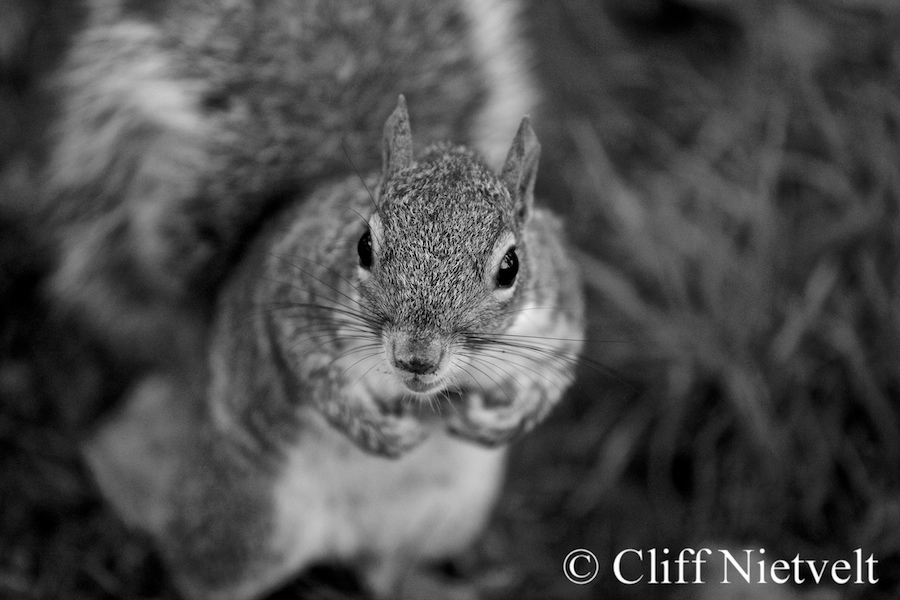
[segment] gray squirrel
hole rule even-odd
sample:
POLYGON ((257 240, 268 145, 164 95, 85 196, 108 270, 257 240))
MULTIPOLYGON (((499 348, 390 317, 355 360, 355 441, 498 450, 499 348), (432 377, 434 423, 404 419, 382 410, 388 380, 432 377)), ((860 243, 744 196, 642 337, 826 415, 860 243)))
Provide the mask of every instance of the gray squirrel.
POLYGON ((405 571, 418 562, 447 558, 463 551, 483 528, 503 479, 504 444, 542 420, 571 383, 584 332, 580 277, 563 247, 558 219, 532 203, 539 145, 527 118, 522 121, 499 176, 464 146, 433 144, 416 161, 403 97, 385 126, 381 185, 352 176, 324 185, 275 217, 225 283, 216 308, 206 363, 193 365, 180 375, 152 375, 138 384, 128 406, 87 444, 86 456, 103 490, 127 521, 154 534, 185 594, 191 598, 253 599, 310 563, 335 559, 359 566, 377 597, 388 597, 402 587, 405 571))
POLYGON ((48 290, 59 308, 71 312, 133 368, 133 382, 125 400, 84 444, 84 455, 102 492, 127 522, 150 533, 186 598, 243 600, 259 597, 316 561, 343 561, 358 568, 375 595, 383 598, 403 590, 410 566, 462 553, 484 527, 502 482, 506 444, 539 423, 570 386, 585 330, 579 272, 565 253, 559 221, 532 201, 540 146, 527 118, 536 96, 525 65, 526 50, 515 34, 513 0, 354 0, 340 3, 288 0, 95 1, 86 3, 85 24, 72 39, 55 83, 60 105, 37 213, 52 233, 60 259, 48 290), (383 125, 401 90, 410 98, 416 141, 403 98, 383 125), (442 138, 464 144, 437 143, 416 158, 413 147, 442 138), (376 172, 381 153, 381 176, 359 176, 349 164, 352 156, 363 174, 376 172))

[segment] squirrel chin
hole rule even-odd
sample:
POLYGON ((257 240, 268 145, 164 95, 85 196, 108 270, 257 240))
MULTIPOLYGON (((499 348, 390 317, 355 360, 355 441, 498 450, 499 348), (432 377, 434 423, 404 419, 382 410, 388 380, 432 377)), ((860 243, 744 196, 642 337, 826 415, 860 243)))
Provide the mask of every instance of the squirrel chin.
POLYGON ((410 375, 400 378, 402 386, 417 396, 431 396, 442 391, 444 382, 442 377, 431 376, 410 375))

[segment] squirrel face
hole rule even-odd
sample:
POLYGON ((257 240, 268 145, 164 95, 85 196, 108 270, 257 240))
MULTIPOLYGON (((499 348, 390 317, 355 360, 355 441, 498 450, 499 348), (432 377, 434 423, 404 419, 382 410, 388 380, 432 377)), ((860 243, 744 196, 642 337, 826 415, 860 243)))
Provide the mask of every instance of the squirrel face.
POLYGON ((472 341, 508 327, 527 290, 529 274, 527 248, 522 234, 530 212, 530 199, 539 148, 527 120, 523 121, 502 174, 498 177, 469 150, 444 144, 431 147, 419 161, 413 161, 408 118, 403 98, 385 127, 384 170, 375 210, 357 245, 359 257, 359 291, 368 309, 376 314, 386 357, 398 380, 414 393, 434 393, 445 388, 459 377, 460 353, 472 341))

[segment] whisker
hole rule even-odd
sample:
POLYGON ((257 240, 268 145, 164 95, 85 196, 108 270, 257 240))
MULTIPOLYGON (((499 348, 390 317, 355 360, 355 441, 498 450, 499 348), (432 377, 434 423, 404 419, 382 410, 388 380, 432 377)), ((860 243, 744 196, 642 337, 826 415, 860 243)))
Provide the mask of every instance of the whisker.
POLYGON ((506 333, 479 333, 477 332, 473 335, 481 335, 486 337, 501 338, 528 339, 568 342, 587 344, 614 343, 630 343, 630 340, 613 340, 607 339, 585 338, 552 337, 537 335, 514 334, 506 333))
MULTIPOLYGON (((374 353, 354 363, 351 367, 358 364, 367 358, 378 358, 374 364, 369 368, 364 371, 356 381, 353 385, 358 385, 370 372, 382 363, 378 354, 379 353, 374 353)), ((342 377, 347 371, 350 367, 342 373, 342 377)))
MULTIPOLYGON (((469 361, 468 366, 474 369, 483 375, 498 388, 504 391, 504 392, 511 405, 514 403, 514 399, 510 394, 509 390, 504 386, 502 384, 502 380, 496 379, 489 373, 477 366, 473 361, 469 361)), ((488 397, 489 395, 482 387, 483 396, 488 397)), ((507 371, 506 375, 510 375, 507 371)), ((476 382, 477 378, 475 378, 476 382)))
MULTIPOLYGON (((503 361, 518 367, 523 371, 523 375, 526 373, 533 373, 538 375, 549 384, 556 388, 561 394, 565 392, 565 388, 557 382, 538 370, 531 369, 525 364, 515 361, 510 360, 504 356, 503 361)), ((495 360, 500 360, 500 357, 495 357, 485 352, 482 360, 485 362, 503 370, 507 373, 509 372, 503 369, 496 364, 495 360)), ((528 388, 517 378, 513 378, 510 373, 510 378, 515 380, 524 389, 528 388)), ((569 374, 563 375, 568 381, 565 383, 571 383, 573 376, 569 374)), ((522 357, 527 358, 527 356, 522 357)))
POLYGON ((339 377, 342 378, 352 369, 361 362, 365 360, 369 357, 378 356, 378 350, 380 350, 380 345, 376 343, 371 343, 369 344, 365 344, 351 348, 337 354, 329 361, 328 365, 330 366, 341 360, 362 352, 372 352, 368 356, 364 356, 347 366, 342 372, 339 377))
MULTIPOLYGON (((370 325, 357 316, 348 313, 347 318, 343 316, 339 317, 324 315, 311 318, 307 315, 301 318, 316 327, 304 327, 303 332, 332 331, 336 334, 344 334, 344 331, 354 332, 362 335, 367 334, 375 336, 370 325)), ((238 331, 255 323, 254 318, 270 314, 282 309, 283 307, 264 307, 259 310, 245 312, 241 319, 235 318, 226 331, 233 333, 238 331)), ((320 307, 328 311, 329 307, 320 307)))
MULTIPOLYGON (((517 348, 535 352, 547 357, 559 360, 564 361, 574 367, 582 366, 588 368, 596 373, 612 379, 624 385, 635 393, 640 391, 614 370, 591 358, 582 354, 571 354, 564 350, 551 347, 545 348, 541 348, 537 346, 523 345, 512 342, 485 340, 481 343, 488 345, 494 344, 503 345, 510 349, 517 348)), ((528 356, 520 353, 524 357, 528 356)))
POLYGON ((352 159, 346 146, 346 140, 342 139, 341 142, 342 150, 347 160, 363 185, 372 203, 375 212, 378 212, 378 206, 374 196, 368 186, 365 180, 352 159))
MULTIPOLYGON (((473 377, 467 370, 466 372, 467 363, 461 360, 456 356, 451 358, 449 366, 454 366, 466 374, 470 380, 475 381, 481 389, 482 394, 486 395, 486 391, 484 387, 477 378, 473 377)), ((463 389, 462 381, 457 376, 456 387, 461 390, 463 389)), ((454 369, 450 368, 448 372, 453 373, 454 369)), ((486 374, 484 375, 490 379, 490 377, 486 374)), ((463 358, 471 358, 466 356, 463 358)))
MULTIPOLYGON (((361 303, 356 299, 341 291, 340 289, 325 282, 321 279, 310 273, 301 269, 292 264, 303 274, 315 279, 321 283, 326 287, 341 296, 349 300, 350 304, 346 304, 336 300, 331 300, 335 305, 350 311, 355 311, 358 306, 361 314, 368 313, 372 318, 377 319, 379 315, 366 306, 361 303)), ((296 283, 280 280, 268 277, 262 277, 260 278, 271 282, 288 286, 300 292, 306 293, 310 290, 296 283)), ((353 289, 359 291, 356 287, 350 284, 353 289)), ((296 303, 301 305, 304 303, 296 303)))
MULTIPOLYGON (((293 350, 303 343, 315 342, 317 340, 321 340, 344 341, 348 340, 364 342, 364 341, 368 341, 369 343, 362 346, 373 346, 378 347, 378 344, 371 342, 371 338, 363 336, 343 336, 339 338, 334 337, 329 331, 319 331, 314 333, 314 335, 303 335, 298 337, 298 340, 289 346, 287 350, 293 350)), ((356 348, 350 348, 347 352, 354 350, 356 348)))
MULTIPOLYGON (((355 291, 359 293, 358 287, 336 270, 313 259, 306 257, 294 255, 285 255, 267 251, 269 255, 296 269, 300 273, 309 277, 353 303, 360 305, 358 301, 311 272, 288 260, 286 257, 293 259, 305 260, 320 267, 333 274, 343 281, 355 291)), ((292 282, 279 281, 268 278, 271 281, 289 286, 299 291, 307 291, 306 289, 292 282)), ((362 307, 366 310, 371 310, 366 307, 362 307)), ((373 312, 373 316, 379 316, 373 312)))
POLYGON ((527 352, 558 360, 567 359, 568 363, 564 362, 562 363, 558 362, 555 364, 566 366, 578 363, 578 354, 571 355, 562 349, 550 346, 544 347, 517 341, 511 341, 495 340, 487 338, 475 338, 469 340, 474 348, 481 349, 491 349, 499 347, 509 350, 516 349, 522 357, 528 357, 527 352))
MULTIPOLYGON (((272 306, 267 308, 272 312, 282 310, 286 311, 290 309, 317 310, 326 311, 339 314, 351 318, 372 328, 377 328, 379 321, 364 313, 357 312, 350 308, 340 306, 336 307, 313 303, 295 303, 290 305, 286 304, 282 306, 272 306)), ((300 318, 307 320, 313 320, 320 317, 315 317, 311 315, 304 315, 300 313, 300 318)))
POLYGON ((365 324, 369 329, 372 324, 367 316, 356 312, 351 309, 340 308, 319 304, 307 304, 293 303, 295 304, 272 305, 264 306, 258 305, 258 311, 248 311, 244 314, 248 317, 259 316, 292 309, 296 309, 297 318, 311 322, 330 322, 351 326, 361 327, 365 324), (349 318, 341 319, 325 315, 317 316, 309 314, 304 314, 300 311, 307 311, 314 310, 334 313, 349 318))

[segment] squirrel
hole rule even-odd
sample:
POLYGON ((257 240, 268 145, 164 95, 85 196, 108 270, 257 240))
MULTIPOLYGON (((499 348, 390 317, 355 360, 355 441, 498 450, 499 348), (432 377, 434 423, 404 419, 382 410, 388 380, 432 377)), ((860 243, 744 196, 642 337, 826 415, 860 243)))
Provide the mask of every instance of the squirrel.
POLYGON ((336 3, 308 0, 87 0, 71 4, 74 24, 47 90, 51 119, 33 204, 24 207, 47 236, 53 267, 46 290, 52 305, 110 350, 118 373, 131 372, 130 390, 84 442, 84 456, 102 492, 124 520, 151 535, 186 597, 242 600, 259 597, 315 561, 344 561, 357 565, 375 594, 384 598, 403 587, 406 566, 460 553, 483 528, 502 482, 506 445, 541 421, 570 385, 584 327, 579 275, 564 250, 557 218, 532 204, 539 146, 527 119, 539 96, 528 72, 527 48, 516 32, 515 0, 352 0, 336 3), (393 109, 398 90, 410 98, 418 139, 412 137, 405 101, 393 109), (415 160, 412 149, 443 138, 463 145, 435 144, 415 160))
POLYGON ((382 179, 351 176, 322 185, 272 218, 224 284, 216 306, 205 364, 193 364, 180 375, 151 375, 137 385, 127 406, 88 443, 85 454, 100 486, 127 521, 153 534, 183 593, 189 598, 242 600, 260 596, 309 564, 334 560, 358 566, 373 594, 384 599, 403 589, 405 572, 418 562, 448 558, 465 550, 484 526, 502 483, 506 443, 538 424, 570 385, 583 338, 584 310, 578 271, 564 249, 558 218, 534 205, 533 192, 540 146, 527 118, 522 120, 499 176, 468 148, 445 143, 433 144, 416 160, 403 96, 384 128, 382 179))

